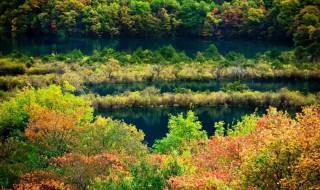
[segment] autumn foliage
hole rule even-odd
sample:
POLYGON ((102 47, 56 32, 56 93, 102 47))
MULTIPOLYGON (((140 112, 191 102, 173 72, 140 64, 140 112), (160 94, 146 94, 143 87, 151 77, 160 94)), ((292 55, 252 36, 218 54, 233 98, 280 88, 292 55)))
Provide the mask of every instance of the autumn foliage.
MULTIPOLYGON (((320 105, 316 106, 310 107, 304 109, 302 113, 298 114, 297 117, 298 125, 296 126, 297 136, 297 140, 301 153, 296 162, 292 167, 292 176, 285 178, 282 182, 283 186, 290 189, 320 189, 320 129, 320 105)), ((293 135, 290 139, 294 139, 293 135)))
POLYGON ((25 134, 28 139, 34 142, 43 146, 52 151, 58 151, 62 153, 68 149, 71 145, 75 143, 76 139, 75 135, 77 130, 76 126, 76 122, 77 122, 75 118, 59 112, 38 106, 34 105, 29 108, 30 116, 28 126, 25 131, 25 134))
POLYGON ((65 181, 66 181, 70 184, 72 184, 75 189, 84 189, 96 178, 105 179, 111 177, 115 177, 111 175, 117 173, 117 171, 125 174, 127 170, 127 165, 122 161, 120 159, 118 155, 103 152, 99 154, 91 156, 81 155, 83 154, 72 153, 53 159, 51 166, 58 168, 62 170, 64 174, 63 176, 65 181))
POLYGON ((83 113, 75 110, 86 110, 90 117, 90 107, 80 98, 74 97, 70 94, 61 94, 61 87, 51 86, 48 92, 54 93, 54 89, 59 89, 59 94, 66 99, 75 99, 81 104, 77 106, 71 102, 65 101, 75 106, 68 111, 62 108, 63 102, 55 103, 54 98, 46 99, 42 96, 36 101, 27 98, 23 95, 17 99, 12 99, 4 110, 10 109, 16 113, 3 112, 6 121, 20 113, 26 114, 22 118, 28 120, 26 127, 18 125, 18 131, 13 130, 11 134, 0 142, 0 187, 21 190, 27 189, 36 190, 109 189, 138 190, 142 189, 149 190, 159 189, 174 190, 216 190, 247 189, 251 190, 266 189, 320 189, 320 105, 307 106, 293 118, 288 113, 271 108, 261 117, 255 114, 245 116, 233 126, 224 126, 223 122, 217 122, 215 126, 215 136, 208 138, 196 116, 190 111, 186 116, 180 115, 171 117, 169 121, 169 133, 161 140, 157 142, 151 151, 143 143, 144 133, 133 126, 123 122, 101 117, 89 118, 81 121, 73 114, 80 113, 83 117, 83 113), (16 107, 18 103, 22 105, 16 107))
POLYGON ((273 108, 269 109, 267 114, 258 120, 256 130, 244 136, 226 137, 215 136, 210 139, 205 149, 193 157, 193 162, 196 167, 196 173, 190 176, 184 176, 172 177, 169 182, 170 189, 225 189, 224 184, 233 189, 237 189, 243 187, 250 189, 318 189, 320 186, 319 175, 320 177, 320 150, 319 146, 320 138, 320 106, 316 105, 302 109, 302 113, 296 115, 296 119, 292 119, 287 113, 280 112, 273 108))
POLYGON ((62 181, 59 178, 55 173, 49 171, 37 170, 36 170, 29 173, 24 174, 20 179, 19 183, 14 186, 14 190, 65 190, 72 190, 71 186, 67 185, 62 181))

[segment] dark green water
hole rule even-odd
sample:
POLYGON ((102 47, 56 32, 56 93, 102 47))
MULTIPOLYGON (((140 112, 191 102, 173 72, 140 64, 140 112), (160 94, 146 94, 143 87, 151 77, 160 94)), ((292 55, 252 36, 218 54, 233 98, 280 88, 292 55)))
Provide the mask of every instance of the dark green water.
MULTIPOLYGON (((211 135, 214 133, 214 123, 218 121, 224 121, 228 124, 231 124, 246 114, 250 114, 255 112, 260 115, 265 113, 266 108, 242 107, 209 107, 189 108, 191 109, 172 107, 168 107, 164 108, 128 108, 112 110, 97 110, 95 114, 122 120, 128 123, 136 125, 140 129, 144 131, 145 135, 145 141, 150 147, 156 139, 161 139, 168 132, 168 128, 167 128, 169 116, 170 114, 175 115, 179 113, 185 113, 189 110, 193 110, 195 112, 202 124, 204 129, 211 135)), ((296 110, 291 109, 290 112, 292 115, 296 110)))
MULTIPOLYGON (((136 83, 118 84, 101 84, 87 87, 87 90, 101 95, 116 94, 122 93, 126 91, 140 91, 148 87, 154 87, 160 90, 160 92, 177 92, 182 91, 188 89, 192 91, 219 91, 225 85, 232 81, 221 81, 209 80, 207 81, 173 81, 143 82, 136 83)), ((248 81, 241 81, 241 83, 246 84, 251 90, 264 91, 276 91, 282 88, 288 88, 289 90, 300 91, 304 93, 316 93, 320 91, 320 84, 316 81, 290 80, 259 81, 252 80, 248 81)))
POLYGON ((53 53, 66 53, 78 48, 85 54, 89 55, 95 50, 100 50, 106 48, 112 48, 119 51, 124 51, 131 52, 139 48, 154 50, 164 46, 171 45, 179 51, 184 51, 187 55, 191 57, 195 56, 198 51, 204 51, 210 44, 214 43, 222 54, 225 54, 231 51, 242 53, 248 58, 253 57, 258 53, 273 49, 282 50, 286 50, 290 48, 287 45, 271 43, 267 41, 260 41, 254 40, 254 41, 235 39, 214 40, 194 38, 130 38, 126 37, 118 38, 102 38, 76 37, 60 39, 46 36, 39 36, 31 38, 26 37, 22 38, 14 39, 6 37, 0 37, 0 52, 3 54, 7 54, 13 51, 17 51, 34 56, 45 55, 53 53))

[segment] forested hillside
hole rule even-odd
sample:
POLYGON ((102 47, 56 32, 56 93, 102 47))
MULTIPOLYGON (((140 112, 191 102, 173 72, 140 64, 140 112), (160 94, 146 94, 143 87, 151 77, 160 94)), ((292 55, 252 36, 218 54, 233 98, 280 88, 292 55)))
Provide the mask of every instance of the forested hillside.
POLYGON ((69 35, 82 35, 109 36, 124 35, 155 36, 168 35, 172 36, 179 35, 187 35, 207 37, 211 36, 218 37, 238 37, 265 38, 274 40, 293 41, 298 57, 302 59, 318 60, 320 53, 320 2, 316 0, 249 0, 215 1, 207 0, 203 1, 189 0, 125 0, 121 1, 111 0, 1 0, 0 5, 0 30, 9 32, 13 34, 49 34, 62 36, 69 35))

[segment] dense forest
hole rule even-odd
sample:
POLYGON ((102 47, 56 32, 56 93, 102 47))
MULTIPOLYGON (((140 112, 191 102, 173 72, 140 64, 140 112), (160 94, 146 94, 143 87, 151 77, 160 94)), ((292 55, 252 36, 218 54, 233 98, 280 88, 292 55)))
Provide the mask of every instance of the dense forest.
POLYGON ((189 190, 274 190, 287 189, 294 190, 320 190, 320 0, 109 0, 0 0, 0 189, 9 190, 189 190), (151 48, 139 47, 136 42, 143 39, 149 44, 157 43, 159 39, 181 39, 151 48), (196 45, 201 42, 201 48, 192 53, 185 51, 189 47, 177 48, 177 44, 187 40, 191 46, 196 45), (101 41, 108 39, 123 39, 122 49, 117 46, 118 41, 92 44, 92 38, 101 41), (268 40, 272 45, 260 51, 257 44, 268 40), (252 45, 250 56, 240 53, 248 44, 252 45), (216 40, 223 44, 232 41, 229 47, 215 44, 216 40), (64 50, 71 43, 76 48, 64 50), (22 42, 29 51, 19 47, 22 42), (283 44, 285 48, 280 48, 275 42, 283 44), (89 39, 83 45, 81 39, 89 39), (29 39, 40 39, 35 42, 29 39), (134 46, 129 45, 132 39, 134 46))
POLYGON ((128 35, 158 36, 165 35, 187 35, 207 37, 211 36, 218 37, 236 37, 265 38, 275 40, 293 41, 298 59, 320 60, 320 33, 319 29, 320 23, 320 2, 316 0, 239 0, 226 1, 222 0, 213 1, 207 0, 203 1, 189 0, 125 0, 121 1, 105 0, 16 0, 2 0, 0 4, 0 31, 8 31, 15 35, 22 34, 49 34, 61 36, 70 35, 88 35, 105 36, 128 35))

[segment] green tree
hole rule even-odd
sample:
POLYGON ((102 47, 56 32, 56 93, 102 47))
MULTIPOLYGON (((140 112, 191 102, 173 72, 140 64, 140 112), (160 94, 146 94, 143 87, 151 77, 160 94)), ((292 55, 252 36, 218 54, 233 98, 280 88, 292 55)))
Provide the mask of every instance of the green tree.
POLYGON ((129 13, 135 15, 144 15, 151 12, 151 8, 149 3, 144 1, 136 0, 131 0, 129 4, 129 13))
POLYGON ((218 121, 220 122, 215 122, 214 126, 215 130, 215 136, 224 136, 225 134, 225 122, 223 121, 218 121))
POLYGON ((195 34, 199 35, 202 31, 202 29, 207 13, 213 8, 213 4, 209 4, 204 1, 184 0, 181 4, 181 8, 179 16, 179 19, 181 19, 184 32, 188 31, 188 33, 195 34))
POLYGON ((171 116, 168 125, 169 131, 163 139, 159 140, 157 140, 153 146, 153 147, 156 152, 165 153, 179 150, 183 145, 187 145, 193 142, 201 140, 206 140, 207 138, 207 134, 206 132, 202 130, 202 126, 200 122, 193 112, 189 111, 186 115, 186 117, 184 117, 182 113, 176 116, 171 116))
POLYGON ((20 175, 30 171, 34 168, 42 168, 46 167, 47 161, 45 157, 41 156, 42 149, 36 145, 26 142, 14 137, 12 137, 0 142, 0 188, 8 188, 12 187, 12 184, 17 182, 20 175))
POLYGON ((166 186, 170 177, 180 175, 183 173, 183 167, 175 160, 171 160, 167 163, 162 166, 158 164, 150 163, 150 161, 142 159, 136 163, 129 165, 129 176, 124 176, 120 174, 118 179, 108 179, 106 180, 96 179, 89 187, 90 190, 116 189, 127 190, 157 190, 164 189, 166 186))
POLYGON ((210 44, 208 48, 205 50, 204 55, 205 58, 215 60, 217 61, 222 59, 222 56, 217 48, 214 44, 210 44))
POLYGON ((120 26, 119 28, 120 22, 119 14, 120 10, 120 6, 118 3, 114 2, 113 3, 107 4, 101 4, 97 7, 97 11, 99 14, 100 19, 102 24, 102 30, 103 32, 112 36, 114 35, 118 35, 120 32, 120 26))
POLYGON ((255 114, 246 115, 242 117, 240 121, 237 121, 237 123, 227 130, 227 135, 236 137, 235 136, 239 137, 240 136, 244 136, 249 134, 255 131, 257 127, 257 122, 258 118, 257 114, 253 113, 255 114))
POLYGON ((135 126, 126 124, 126 123, 119 121, 115 121, 109 118, 97 117, 95 121, 84 128, 84 129, 80 135, 80 141, 77 146, 76 150, 88 155, 98 154, 99 152, 106 151, 112 152, 114 151, 122 153, 123 152, 132 155, 140 156, 146 153, 147 149, 146 145, 142 143, 144 137, 144 133, 140 130, 138 130, 135 126))
POLYGON ((163 8, 169 12, 170 13, 172 13, 180 9, 180 5, 178 1, 176 0, 154 0, 151 2, 151 6, 154 11, 157 12, 161 10, 161 8, 163 8))
POLYGON ((27 89, 20 92, 14 97, 7 101, 3 102, 0 106, 0 130, 1 136, 5 136, 4 137, 12 135, 17 132, 22 131, 26 128, 28 122, 29 116, 27 109, 30 105, 36 104, 42 107, 61 112, 72 116, 76 118, 78 123, 84 123, 93 120, 93 109, 91 105, 90 101, 82 99, 84 97, 78 97, 68 92, 63 92, 60 86, 51 85, 45 88, 39 89, 27 89))

